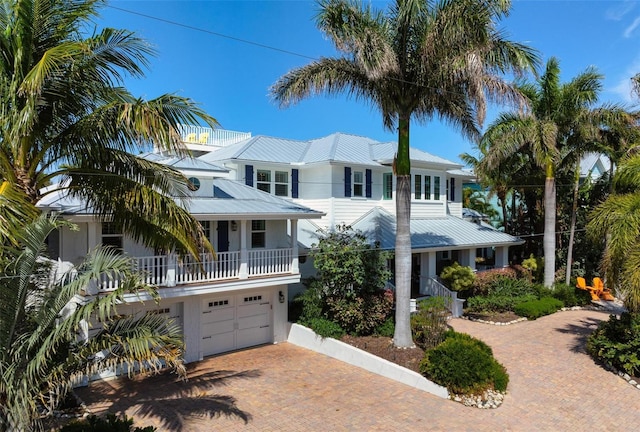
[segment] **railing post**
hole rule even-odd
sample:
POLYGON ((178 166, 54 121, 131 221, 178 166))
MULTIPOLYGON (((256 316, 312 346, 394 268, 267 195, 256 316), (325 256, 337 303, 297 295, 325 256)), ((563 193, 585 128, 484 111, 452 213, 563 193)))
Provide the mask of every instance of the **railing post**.
POLYGON ((168 287, 172 287, 176 286, 177 257, 175 253, 169 253, 167 256, 167 265, 166 284, 168 287))
POLYGON ((248 256, 246 234, 247 220, 240 220, 240 260, 239 279, 247 279, 249 275, 248 268, 248 256))
POLYGON ((298 244, 297 235, 297 228, 298 220, 291 219, 291 249, 292 247, 291 256, 291 274, 298 274, 299 272, 298 244))

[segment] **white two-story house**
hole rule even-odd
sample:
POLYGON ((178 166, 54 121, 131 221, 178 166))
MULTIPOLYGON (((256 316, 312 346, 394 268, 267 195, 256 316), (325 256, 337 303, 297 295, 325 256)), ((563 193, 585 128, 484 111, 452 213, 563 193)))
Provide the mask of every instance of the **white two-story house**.
MULTIPOLYGON (((324 214, 319 220, 302 222, 298 227, 298 239, 308 247, 317 240, 316 229, 330 229, 339 224, 346 224, 362 231, 373 241, 378 241, 382 248, 392 250, 395 244, 395 179, 391 169, 397 145, 394 141, 383 143, 366 137, 336 133, 325 137, 307 141, 261 136, 256 136, 222 147, 211 147, 211 151, 202 154, 198 159, 227 168, 231 178, 248 186, 314 209, 324 214)), ((485 256, 489 248, 496 267, 508 266, 509 246, 523 243, 520 239, 493 229, 489 226, 462 220, 462 183, 473 175, 463 170, 461 165, 414 148, 410 152, 412 171, 411 237, 413 253, 413 297, 420 295, 431 278, 440 274, 443 267, 455 261, 475 269, 476 257, 485 256)), ((304 274, 314 272, 309 263, 302 267, 304 274)))
MULTIPOLYGON (((158 253, 143 246, 119 232, 107 221, 98 219, 84 203, 63 193, 47 194, 39 204, 43 210, 57 213, 78 226, 78 231, 65 229, 48 239, 51 258, 78 264, 90 250, 101 244, 110 245, 133 258, 137 269, 144 274, 147 283, 157 286, 161 300, 158 305, 145 295, 127 295, 125 304, 118 307, 118 313, 127 315, 152 311, 173 316, 182 327, 185 341, 185 362, 193 362, 209 355, 260 344, 287 340, 287 311, 289 286, 300 282, 298 234, 299 221, 322 218, 324 214, 287 199, 261 191, 229 177, 229 169, 197 159, 173 158, 153 153, 144 156, 179 170, 187 176, 196 191, 186 204, 189 211, 201 223, 208 238, 215 248, 216 254, 202 253, 200 264, 192 258, 171 253, 158 253)), ((224 145, 247 136, 226 131, 211 131, 209 138, 198 137, 211 144, 224 145)), ((86 295, 96 295, 114 289, 118 281, 104 281, 96 287, 88 287, 86 295)), ((188 129, 185 133, 185 142, 190 140, 188 129)))

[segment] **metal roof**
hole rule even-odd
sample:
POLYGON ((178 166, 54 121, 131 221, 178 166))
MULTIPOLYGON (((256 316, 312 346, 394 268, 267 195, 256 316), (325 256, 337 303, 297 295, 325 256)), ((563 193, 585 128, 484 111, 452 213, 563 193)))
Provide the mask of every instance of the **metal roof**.
POLYGON ((204 160, 199 158, 183 157, 169 157, 156 153, 148 153, 138 156, 147 160, 168 166, 178 170, 202 171, 207 172, 222 172, 226 173, 230 171, 225 168, 209 163, 204 160))
MULTIPOLYGON (((230 216, 237 217, 250 217, 263 219, 280 217, 297 219, 310 218, 320 218, 324 213, 309 208, 245 185, 239 182, 226 179, 214 179, 214 197, 193 197, 175 201, 188 210, 192 215, 218 217, 230 216)), ((64 214, 83 215, 91 215, 95 213, 80 198, 69 196, 65 189, 50 194, 38 203, 39 207, 54 210, 64 214)))
MULTIPOLYGON (((214 162, 232 160, 257 161, 292 164, 307 164, 323 162, 334 162, 359 165, 378 166, 391 163, 397 151, 397 143, 393 142, 382 143, 366 137, 342 133, 335 133, 324 137, 307 141, 261 136, 257 136, 212 152, 200 157, 203 161, 214 162)), ((462 165, 414 148, 410 148, 410 157, 413 162, 442 165, 449 168, 458 169, 462 165)))
MULTIPOLYGON (((432 249, 445 250, 449 248, 482 247, 515 245, 525 243, 521 239, 499 231, 484 225, 480 225, 452 216, 442 218, 426 219, 411 219, 410 225, 412 249, 432 249)), ((377 207, 368 212, 352 224, 353 228, 362 231, 372 243, 378 241, 382 249, 395 249, 395 242, 396 222, 394 216, 381 208, 377 207)))

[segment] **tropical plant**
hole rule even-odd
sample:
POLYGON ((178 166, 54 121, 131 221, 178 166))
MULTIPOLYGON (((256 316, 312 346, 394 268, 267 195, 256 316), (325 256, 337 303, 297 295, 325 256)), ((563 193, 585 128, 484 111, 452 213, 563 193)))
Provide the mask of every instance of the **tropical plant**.
POLYGON ((624 296, 625 305, 630 312, 640 312, 640 221, 638 217, 638 210, 640 206, 640 155, 636 155, 622 161, 614 176, 614 193, 592 211, 587 229, 591 237, 596 241, 606 240, 601 266, 608 285, 614 287, 618 293, 624 296))
POLYGON ((535 66, 538 58, 530 48, 508 40, 495 24, 508 14, 511 4, 510 0, 441 0, 433 2, 425 0, 397 0, 391 3, 388 13, 374 10, 369 3, 344 0, 321 0, 316 24, 344 56, 320 59, 286 74, 273 85, 271 92, 280 106, 288 106, 315 94, 335 95, 345 92, 359 100, 366 100, 380 110, 385 128, 398 131, 398 143, 394 166, 396 178, 396 238, 395 251, 396 311, 395 346, 405 347, 413 345, 410 326, 411 248, 409 224, 410 218, 410 177, 411 171, 409 151, 410 124, 412 119, 424 122, 438 116, 457 128, 467 137, 474 138, 479 135, 479 124, 484 120, 487 99, 519 101, 521 96, 497 75, 507 72, 520 73, 535 66))
POLYGON ((71 224, 43 215, 15 235, 19 246, 3 249, 3 270, 0 290, 0 431, 24 431, 39 430, 42 413, 50 414, 64 398, 73 383, 82 377, 91 376, 106 369, 127 367, 130 374, 136 369, 142 372, 154 372, 166 365, 181 374, 185 373, 182 361, 183 344, 179 326, 159 313, 136 316, 119 316, 117 304, 121 304, 125 293, 154 293, 133 270, 131 260, 110 249, 99 249, 92 251, 74 273, 59 274, 43 257, 46 250, 46 238, 54 230, 71 224), (116 290, 97 296, 85 295, 85 289, 105 279, 117 276, 121 282, 116 290), (86 336, 89 323, 96 324, 91 337, 86 336))
POLYGON ((444 268, 441 273, 440 278, 447 287, 455 291, 465 291, 469 289, 473 286, 475 279, 475 274, 471 267, 465 266, 461 266, 458 262, 454 262, 453 264, 444 268))
MULTIPOLYGON (((3 126, 0 135, 0 181, 9 183, 15 199, 20 195, 20 208, 28 209, 46 195, 61 190, 81 199, 100 216, 108 216, 119 228, 151 247, 161 249, 177 247, 197 255, 203 241, 207 247, 201 227, 174 199, 188 195, 188 180, 177 171, 134 155, 146 148, 187 155, 179 132, 180 124, 203 122, 213 128, 217 123, 190 99, 168 94, 149 100, 135 98, 122 86, 125 76, 142 77, 152 51, 150 45, 130 31, 107 28, 86 35, 105 0, 4 0, 0 9, 0 117, 3 126), (55 181, 59 186, 43 189, 55 181)), ((0 206, 1 218, 7 218, 8 207, 0 206)))
POLYGON ((584 145, 584 141, 578 139, 573 135, 582 136, 579 132, 581 126, 590 124, 587 120, 590 106, 596 102, 602 86, 602 76, 593 68, 589 68, 568 83, 561 84, 559 61, 553 57, 548 60, 544 74, 534 83, 524 82, 518 84, 518 88, 530 102, 532 108, 526 112, 522 110, 502 113, 489 127, 483 135, 480 147, 489 149, 481 163, 486 165, 487 169, 501 165, 516 154, 529 154, 531 158, 530 163, 543 169, 545 174, 544 201, 544 284, 549 287, 553 286, 555 273, 556 189, 556 172, 561 164, 563 158, 570 149, 584 145))

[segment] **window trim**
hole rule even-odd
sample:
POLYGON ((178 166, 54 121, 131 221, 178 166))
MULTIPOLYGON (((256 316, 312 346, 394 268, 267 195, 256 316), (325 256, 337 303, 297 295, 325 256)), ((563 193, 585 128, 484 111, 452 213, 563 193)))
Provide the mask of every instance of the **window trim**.
POLYGON ((362 171, 353 171, 353 179, 352 183, 353 187, 353 192, 352 196, 360 198, 364 197, 364 184, 365 186, 364 177, 364 172, 362 171), (359 175, 360 178, 358 182, 356 176, 356 175, 359 175), (359 189, 359 194, 358 191, 358 187, 359 189))
POLYGON ((113 222, 101 222, 101 244, 104 245, 111 246, 120 253, 124 253, 124 235, 122 231, 114 229, 114 225, 113 222), (104 238, 115 239, 119 239, 119 245, 114 244, 110 243, 105 243, 104 238))
POLYGON ((419 201, 422 197, 421 198, 422 192, 422 175, 418 174, 414 174, 414 199, 419 201))
POLYGON ((256 172, 256 188, 264 192, 271 194, 271 189, 272 179, 271 170, 258 169, 256 172), (266 175, 268 179, 264 180, 260 180, 260 175, 266 175), (266 190, 260 187, 264 185, 266 185, 266 190))
POLYGON ((440 189, 441 187, 440 183, 441 179, 440 176, 433 176, 434 178, 434 182, 433 180, 434 185, 433 198, 434 200, 439 201, 441 197, 440 189))
POLYGON ((432 176, 430 175, 425 175, 425 189, 424 194, 425 200, 431 200, 432 192, 431 194, 432 180, 431 182, 432 176))
POLYGON ((383 173, 383 199, 386 200, 392 200, 393 198, 393 173, 383 173))
POLYGON ((266 248, 266 220, 251 220, 251 249, 262 249, 266 248), (261 246, 256 244, 255 240, 260 237, 262 238, 261 242, 261 246), (255 236, 259 234, 261 236, 255 236), (259 226, 262 225, 262 228, 259 226))

